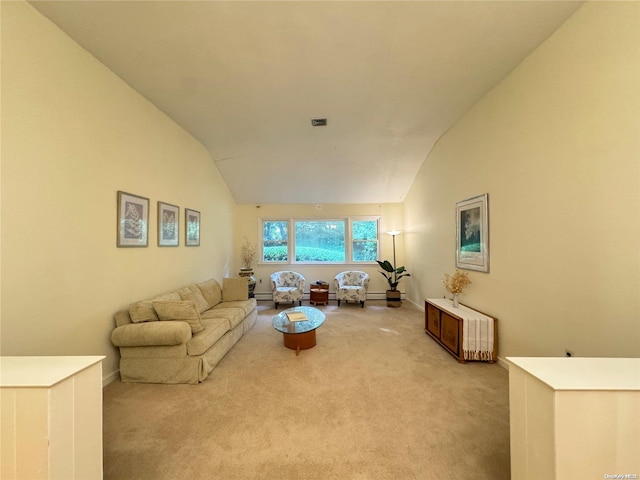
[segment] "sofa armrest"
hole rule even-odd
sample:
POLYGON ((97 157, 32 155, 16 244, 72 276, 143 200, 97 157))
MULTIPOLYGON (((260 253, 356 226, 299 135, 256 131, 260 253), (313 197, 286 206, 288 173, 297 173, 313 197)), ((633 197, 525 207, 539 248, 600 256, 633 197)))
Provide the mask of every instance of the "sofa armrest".
POLYGON ((183 344, 192 338, 191 326, 186 322, 180 321, 154 321, 141 323, 124 325, 116 328, 112 333, 111 340, 114 346, 119 347, 162 346, 170 346, 183 344))

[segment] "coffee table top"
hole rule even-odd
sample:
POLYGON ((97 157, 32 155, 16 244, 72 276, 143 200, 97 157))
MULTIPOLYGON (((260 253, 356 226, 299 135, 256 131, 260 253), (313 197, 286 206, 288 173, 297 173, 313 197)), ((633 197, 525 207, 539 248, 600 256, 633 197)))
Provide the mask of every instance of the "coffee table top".
POLYGON ((316 329, 324 323, 325 319, 325 315, 319 309, 312 307, 301 306, 288 309, 273 317, 272 324, 274 329, 280 332, 288 334, 299 334, 308 332, 316 329), (287 317, 286 312, 302 312, 307 316, 307 321, 290 322, 287 317))

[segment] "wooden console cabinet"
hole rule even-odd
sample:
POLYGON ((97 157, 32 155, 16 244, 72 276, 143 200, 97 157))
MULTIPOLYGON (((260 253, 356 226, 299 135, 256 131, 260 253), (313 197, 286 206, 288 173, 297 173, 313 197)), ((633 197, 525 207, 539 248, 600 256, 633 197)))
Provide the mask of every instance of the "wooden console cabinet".
POLYGON ((317 305, 319 304, 326 305, 328 304, 329 288, 329 284, 327 283, 317 284, 319 283, 310 284, 310 304, 317 305))
POLYGON ((461 363, 472 360, 486 361, 493 364, 497 359, 497 320, 482 313, 461 305, 459 308, 454 308, 450 300, 442 299, 426 299, 425 304, 425 332, 430 336, 461 363), (474 330, 473 338, 475 344, 483 344, 482 355, 478 358, 473 358, 473 355, 465 354, 465 345, 470 339, 465 342, 465 319, 474 330), (484 322, 483 328, 472 322, 484 322))

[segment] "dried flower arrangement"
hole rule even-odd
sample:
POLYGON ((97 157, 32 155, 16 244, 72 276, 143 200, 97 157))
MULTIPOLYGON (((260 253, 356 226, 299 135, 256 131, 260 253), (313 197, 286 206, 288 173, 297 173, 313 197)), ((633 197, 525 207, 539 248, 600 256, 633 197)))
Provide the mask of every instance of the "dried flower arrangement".
POLYGON ((243 237, 243 242, 240 248, 241 258, 243 268, 250 269, 256 258, 257 252, 256 247, 248 241, 247 237, 243 237))
POLYGON ((453 275, 445 274, 445 275, 442 281, 447 291, 453 294, 461 294, 468 285, 471 284, 471 280, 468 277, 468 273, 457 270, 453 275))

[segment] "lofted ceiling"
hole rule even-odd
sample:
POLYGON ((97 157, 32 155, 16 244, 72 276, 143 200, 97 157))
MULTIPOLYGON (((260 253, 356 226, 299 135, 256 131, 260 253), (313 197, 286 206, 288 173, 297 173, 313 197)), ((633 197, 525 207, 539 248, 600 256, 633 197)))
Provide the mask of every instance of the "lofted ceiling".
POLYGON ((438 138, 580 7, 581 2, 545 1, 75 1, 33 1, 29 2, 147 99, 206 146, 238 204, 317 203, 382 203, 403 201, 423 161, 438 138), (312 127, 311 118, 327 118, 327 126, 312 127))

